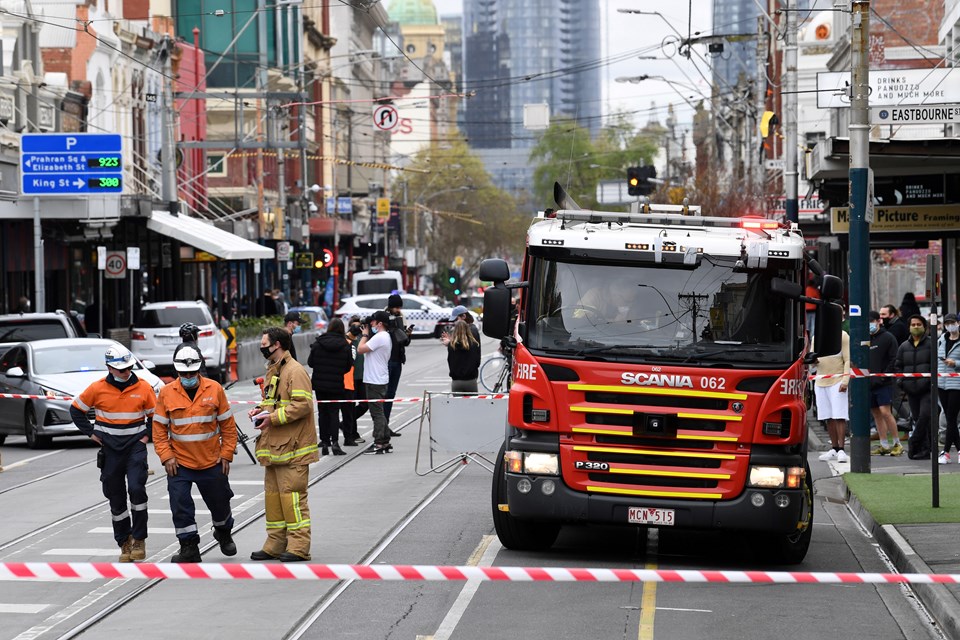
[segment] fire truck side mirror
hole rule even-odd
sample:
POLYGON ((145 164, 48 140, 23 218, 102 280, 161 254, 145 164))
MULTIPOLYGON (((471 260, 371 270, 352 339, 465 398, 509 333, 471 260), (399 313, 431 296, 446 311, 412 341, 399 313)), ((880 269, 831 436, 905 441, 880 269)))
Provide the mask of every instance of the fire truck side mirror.
POLYGON ((491 287, 487 287, 484 291, 484 301, 482 330, 485 335, 497 339, 502 338, 510 334, 511 293, 501 281, 491 287))
POLYGON ((773 277, 770 282, 770 288, 772 293, 789 299, 798 300, 803 294, 803 288, 797 283, 778 277, 773 277))
POLYGON ((840 353, 842 348, 842 341, 841 337, 843 314, 841 305, 830 302, 818 306, 814 334, 814 351, 820 356, 834 355, 840 353))
POLYGON ((825 274, 822 277, 822 282, 820 288, 821 294, 821 298, 826 301, 837 301, 843 298, 844 289, 842 280, 838 277, 833 275, 825 274))
POLYGON ((505 261, 501 259, 487 259, 481 262, 479 269, 479 279, 482 281, 488 281, 496 283, 500 283, 504 282, 510 278, 510 274, 509 267, 505 261))

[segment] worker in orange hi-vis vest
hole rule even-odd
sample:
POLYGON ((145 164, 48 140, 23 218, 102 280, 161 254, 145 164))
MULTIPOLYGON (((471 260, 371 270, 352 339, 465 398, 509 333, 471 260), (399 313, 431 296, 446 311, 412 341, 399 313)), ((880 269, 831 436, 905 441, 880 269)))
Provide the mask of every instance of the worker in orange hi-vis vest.
POLYGON ((147 493, 145 486, 148 473, 147 456, 148 428, 154 412, 156 397, 152 387, 134 373, 135 358, 127 348, 119 344, 108 348, 105 353, 105 362, 108 373, 106 377, 93 383, 75 398, 70 408, 71 417, 80 431, 101 446, 97 459, 103 495, 109 500, 114 537, 121 549, 119 562, 143 561, 146 557, 145 541, 148 531, 147 493), (90 422, 87 413, 94 410, 94 423, 90 422))
POLYGON ((202 562, 199 547, 200 535, 195 516, 195 503, 190 491, 196 486, 211 515, 214 538, 218 541, 222 554, 229 556, 237 555, 237 548, 232 538, 233 519, 230 503, 233 493, 227 480, 238 439, 238 430, 223 387, 218 383, 199 374, 203 357, 196 347, 183 344, 174 353, 173 363, 179 378, 160 391, 153 422, 153 433, 155 450, 167 473, 167 484, 174 526, 181 550, 170 559, 175 563, 202 562))

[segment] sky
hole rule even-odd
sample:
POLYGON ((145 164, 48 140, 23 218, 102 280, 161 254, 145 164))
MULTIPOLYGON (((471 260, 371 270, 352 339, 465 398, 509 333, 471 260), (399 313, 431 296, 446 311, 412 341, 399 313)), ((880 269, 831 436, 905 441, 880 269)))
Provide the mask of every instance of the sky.
MULTIPOLYGON (((675 0, 671 2, 655 2, 651 0, 600 0, 601 12, 606 15, 601 30, 601 56, 605 59, 618 59, 632 52, 637 54, 602 68, 605 107, 604 114, 616 111, 636 112, 635 121, 640 127, 647 123, 652 102, 657 105, 656 113, 661 124, 665 122, 667 104, 675 104, 677 123, 689 128, 692 111, 687 102, 696 104, 703 95, 709 96, 711 76, 705 46, 694 46, 690 61, 678 54, 674 43, 678 31, 685 39, 688 34, 688 13, 692 13, 689 31, 693 37, 711 33, 711 0, 675 0), (651 78, 638 83, 616 82, 617 78, 634 78, 641 75, 658 76, 671 80, 672 84, 651 78), (627 14, 616 12, 622 8, 645 11, 658 11, 664 16, 627 14), (657 59, 640 59, 640 55, 657 59)), ((440 16, 462 13, 462 0, 433 0, 440 16)))

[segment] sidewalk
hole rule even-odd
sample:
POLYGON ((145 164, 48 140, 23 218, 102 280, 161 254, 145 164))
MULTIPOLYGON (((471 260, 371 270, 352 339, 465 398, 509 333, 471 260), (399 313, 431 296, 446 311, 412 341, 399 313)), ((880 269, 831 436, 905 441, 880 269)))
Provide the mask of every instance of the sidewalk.
MULTIPOLYGON (((829 462, 832 471, 841 476, 843 496, 864 525, 873 534, 880 546, 900 573, 941 574, 960 573, 960 522, 954 523, 879 525, 855 494, 850 492, 842 474, 849 473, 850 465, 829 462)), ((947 637, 960 639, 960 585, 936 585, 914 584, 912 588, 947 637)), ((871 474, 888 474, 902 477, 919 474, 930 476, 930 460, 909 460, 905 454, 899 457, 871 456, 871 474)), ((829 438, 823 425, 808 414, 809 451, 814 452, 829 449, 829 438)), ((940 474, 960 474, 960 463, 938 466, 940 474)))

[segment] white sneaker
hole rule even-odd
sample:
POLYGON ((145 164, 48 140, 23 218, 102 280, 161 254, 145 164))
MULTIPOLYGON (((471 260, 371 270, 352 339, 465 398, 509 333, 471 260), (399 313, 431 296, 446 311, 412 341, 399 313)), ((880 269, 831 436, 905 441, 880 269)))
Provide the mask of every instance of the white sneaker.
POLYGON ((950 457, 948 453, 944 452, 939 455, 938 462, 940 465, 944 465, 949 464, 950 460, 950 457))
POLYGON ((819 461, 827 461, 836 460, 838 455, 837 451, 833 449, 830 449, 819 455, 819 461))
POLYGON ((841 449, 836 454, 836 461, 839 463, 847 463, 849 460, 848 456, 845 451, 841 449))

